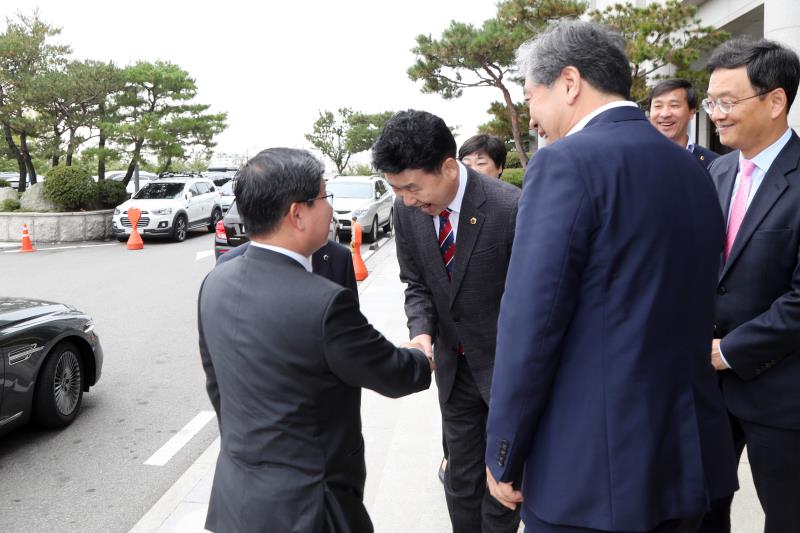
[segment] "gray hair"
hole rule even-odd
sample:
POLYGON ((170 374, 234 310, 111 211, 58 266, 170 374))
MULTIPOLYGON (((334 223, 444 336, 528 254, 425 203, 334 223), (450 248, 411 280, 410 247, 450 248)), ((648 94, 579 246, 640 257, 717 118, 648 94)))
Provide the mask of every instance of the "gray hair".
POLYGON ((572 66, 596 89, 604 93, 618 95, 629 100, 632 81, 629 61, 625 51, 626 42, 620 34, 600 24, 576 20, 562 20, 555 23, 535 38, 521 45, 517 51, 516 58, 519 71, 533 84, 551 86, 565 67, 572 66))

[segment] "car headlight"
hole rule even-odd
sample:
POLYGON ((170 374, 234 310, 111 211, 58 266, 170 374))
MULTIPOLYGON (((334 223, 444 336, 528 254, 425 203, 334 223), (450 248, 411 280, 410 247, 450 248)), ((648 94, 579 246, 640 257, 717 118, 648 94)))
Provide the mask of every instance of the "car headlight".
POLYGON ((172 213, 172 208, 168 207, 164 208, 151 210, 151 213, 155 215, 168 215, 172 213))
POLYGON ((360 208, 362 209, 357 209, 352 211, 352 216, 356 217, 360 217, 365 216, 368 212, 369 210, 365 208, 360 208))
POLYGON ((118 208, 115 208, 114 213, 114 215, 119 215, 121 212, 122 211, 118 208))

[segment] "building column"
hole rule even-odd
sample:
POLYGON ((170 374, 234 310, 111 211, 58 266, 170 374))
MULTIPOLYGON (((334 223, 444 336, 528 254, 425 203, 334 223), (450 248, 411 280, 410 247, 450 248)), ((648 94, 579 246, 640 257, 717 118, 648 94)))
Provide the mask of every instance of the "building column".
MULTIPOLYGON (((766 39, 777 41, 791 48, 800 55, 800 3, 796 0, 764 0, 764 35, 766 39)), ((788 116, 789 126, 800 132, 800 104, 797 97, 788 116)))

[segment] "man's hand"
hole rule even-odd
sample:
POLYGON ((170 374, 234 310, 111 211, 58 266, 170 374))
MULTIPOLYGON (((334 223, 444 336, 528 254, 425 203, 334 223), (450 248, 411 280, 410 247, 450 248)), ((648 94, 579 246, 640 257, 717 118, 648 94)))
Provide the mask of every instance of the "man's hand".
POLYGON ((711 358, 711 363, 715 370, 719 371, 728 369, 722 360, 720 353, 720 345, 721 339, 712 339, 711 358))
POLYGON ((523 497, 521 491, 514 490, 511 483, 497 483, 488 467, 486 468, 487 478, 487 482, 490 493, 494 498, 498 500, 500 504, 512 510, 516 509, 518 503, 523 502, 523 497))
POLYGON ((430 335, 426 334, 420 334, 409 341, 409 342, 421 345, 423 347, 423 351, 427 357, 431 358, 433 357, 432 340, 430 335))
POLYGON ((416 349, 422 351, 428 359, 431 371, 435 371, 435 364, 433 358, 431 336, 426 334, 422 334, 399 346, 402 348, 407 348, 416 349))

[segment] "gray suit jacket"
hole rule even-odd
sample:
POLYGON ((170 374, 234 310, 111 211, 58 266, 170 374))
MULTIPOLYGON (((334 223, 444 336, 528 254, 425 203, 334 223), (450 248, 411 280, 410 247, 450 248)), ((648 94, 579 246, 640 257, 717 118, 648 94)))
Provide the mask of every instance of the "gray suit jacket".
POLYGON ((204 281, 199 298, 200 353, 207 378, 207 391, 218 417, 222 445, 216 467, 206 525, 213 532, 372 532, 373 528, 362 502, 365 476, 364 450, 360 415, 361 386, 388 396, 398 397, 428 388, 431 372, 426 358, 417 350, 397 349, 377 332, 360 313, 354 292, 304 270, 296 261, 277 252, 250 246, 241 257, 217 266, 204 281))
POLYGON ((480 392, 488 405, 495 349, 498 313, 511 251, 520 189, 503 181, 482 175, 468 168, 467 183, 458 224, 452 282, 448 278, 439 249, 432 218, 417 208, 406 207, 399 197, 395 204, 395 234, 401 281, 407 284, 405 295, 405 308, 411 338, 427 332, 434 340, 434 355, 437 368, 435 374, 441 402, 445 402, 451 393, 457 367, 457 350, 460 342, 480 392))

